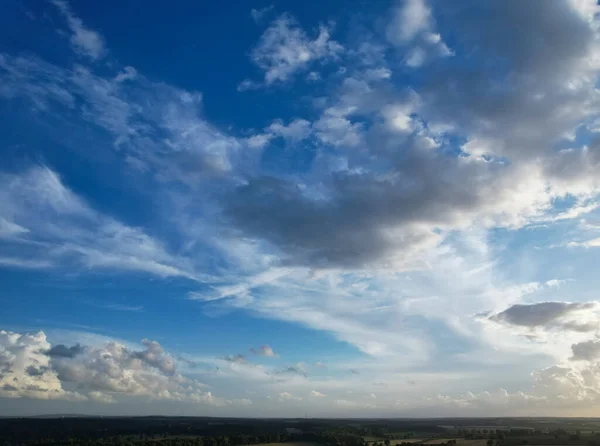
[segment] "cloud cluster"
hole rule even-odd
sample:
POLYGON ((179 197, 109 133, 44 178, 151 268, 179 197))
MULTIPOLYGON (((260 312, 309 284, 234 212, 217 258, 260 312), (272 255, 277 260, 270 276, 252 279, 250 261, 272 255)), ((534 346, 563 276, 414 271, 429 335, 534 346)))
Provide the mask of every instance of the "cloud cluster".
POLYGON ((261 37, 258 43, 251 53, 251 59, 257 66, 265 72, 264 81, 266 85, 289 80, 297 71, 305 69, 313 62, 323 60, 334 59, 343 49, 341 45, 330 37, 330 29, 324 26, 320 27, 318 34, 313 40, 309 37, 292 16, 285 14, 273 21, 261 37))
POLYGON ((175 358, 167 353, 157 341, 142 340, 143 349, 135 350, 113 341, 100 345, 82 346, 78 344, 68 347, 62 344, 50 345, 44 332, 30 333, 17 333, 2 330, 0 334, 0 396, 13 398, 60 399, 83 401, 88 400, 105 403, 114 403, 122 398, 143 397, 160 400, 184 401, 219 406, 236 404, 236 400, 219 398, 205 391, 206 385, 177 373, 175 358))
POLYGON ((22 397, 40 399, 52 399, 85 400, 84 396, 79 393, 63 389, 61 382, 56 371, 51 367, 50 358, 44 353, 50 350, 50 346, 43 332, 33 333, 19 333, 2 330, 0 334, 0 397, 17 398, 22 397))
MULTIPOLYGON (((595 81, 600 65, 594 61, 598 50, 595 27, 569 2, 530 2, 524 10, 517 2, 497 2, 484 15, 490 23, 467 21, 462 51, 483 64, 485 60, 503 60, 510 74, 500 79, 486 66, 475 80, 458 66, 441 64, 433 70, 433 79, 420 88, 406 93, 387 80, 370 81, 356 74, 344 78, 337 92, 327 99, 321 117, 312 124, 315 136, 326 146, 357 148, 331 156, 325 154, 316 161, 311 176, 301 178, 272 175, 253 175, 230 196, 225 211, 231 222, 248 236, 267 241, 283 253, 283 262, 317 267, 366 268, 388 264, 398 267, 414 262, 414 257, 440 243, 446 231, 461 230, 474 225, 519 228, 539 219, 563 196, 575 196, 576 206, 598 193, 600 183, 591 172, 600 161, 596 146, 582 147, 557 152, 552 148, 585 122, 596 117, 599 111, 595 81), (526 20, 532 27, 519 27, 525 45, 512 45, 498 35, 516 20, 526 20), (459 155, 444 148, 450 135, 468 138, 459 155), (564 38, 543 40, 545 47, 538 48, 536 35, 552 35, 558 31, 564 38)), ((402 21, 413 21, 415 26, 397 26, 412 37, 431 26, 430 12, 423 1, 410 1, 401 8, 402 21)), ((459 22, 468 11, 461 8, 448 19, 459 22)), ((271 140, 268 133, 258 136, 261 146, 271 140)))

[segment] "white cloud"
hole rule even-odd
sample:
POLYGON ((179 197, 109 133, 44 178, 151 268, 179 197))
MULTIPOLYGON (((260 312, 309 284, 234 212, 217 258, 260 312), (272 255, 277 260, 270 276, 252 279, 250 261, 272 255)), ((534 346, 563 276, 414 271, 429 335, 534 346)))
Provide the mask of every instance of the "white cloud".
POLYGON ((416 47, 411 50, 407 56, 405 61, 406 65, 412 68, 416 68, 422 66, 425 61, 426 57, 426 53, 422 48, 416 47))
POLYGON ((399 7, 395 9, 395 16, 393 21, 389 26, 387 31, 389 40, 400 42, 405 42, 411 40, 418 34, 429 30, 431 25, 431 11, 426 0, 405 0, 399 7))
POLYGON ((12 238, 19 235, 29 232, 29 230, 18 225, 3 218, 0 218, 0 238, 12 238))
POLYGON ((59 398, 64 399, 90 400, 105 403, 115 403, 118 397, 147 397, 158 400, 188 401, 218 406, 233 404, 231 401, 216 397, 209 392, 205 392, 206 385, 177 373, 175 358, 166 353, 157 341, 142 340, 143 348, 139 350, 131 349, 116 341, 110 341, 104 344, 92 345, 77 349, 77 355, 66 354, 70 349, 63 345, 56 345, 51 348, 44 333, 24 334, 1 331, 0 336, 0 359, 7 372, 2 374, 0 395, 11 397, 25 397, 41 399, 59 398), (65 389, 76 388, 77 392, 65 389))
POLYGON ((326 395, 318 391, 312 390, 311 392, 311 396, 313 397, 320 398, 326 397, 326 395))
POLYGON ((34 259, 22 260, 17 252, 10 258, 8 250, 2 264, 35 268, 65 265, 70 259, 91 268, 106 268, 150 273, 161 277, 176 276, 195 278, 188 263, 169 254, 159 242, 136 228, 132 228, 94 211, 79 197, 64 185, 58 175, 48 168, 39 166, 19 174, 0 174, 0 201, 2 205, 1 215, 4 221, 12 225, 29 228, 27 232, 12 232, 13 241, 27 249, 34 259), (47 219, 38 219, 39 212, 46 212, 47 219))
POLYGON ((50 358, 43 353, 51 347, 43 332, 24 334, 10 331, 0 330, 0 397, 17 398, 51 399, 86 400, 85 396, 77 392, 68 391, 64 389, 57 375, 56 371, 51 368, 50 358))
POLYGON ((101 35, 94 31, 86 27, 81 19, 73 14, 67 1, 53 0, 52 3, 56 6, 66 19, 70 29, 73 34, 71 37, 71 43, 75 51, 80 54, 88 57, 93 60, 97 60, 103 57, 106 53, 104 41, 101 35))
POLYGON ((360 144, 362 140, 362 124, 359 122, 353 122, 344 114, 335 109, 330 108, 326 110, 322 117, 314 125, 317 137, 324 143, 335 146, 346 147, 354 147, 360 144))
POLYGON ((315 82, 321 79, 321 75, 318 72, 312 71, 307 75, 307 80, 310 81, 315 82))
POLYGON ((324 26, 320 27, 318 35, 312 39, 301 29, 294 18, 288 15, 282 15, 274 21, 261 37, 258 44, 253 50, 251 54, 252 61, 265 72, 264 81, 268 85, 289 80, 297 71, 305 69, 311 63, 318 60, 325 60, 335 58, 343 49, 341 45, 335 41, 330 39, 330 29, 324 26))
POLYGON ((270 14, 273 10, 274 9, 274 5, 269 5, 269 6, 259 9, 251 9, 251 16, 253 20, 257 23, 261 23, 266 16, 270 14))
POLYGON ((453 54, 446 45, 439 34, 435 32, 435 21, 433 20, 431 8, 428 0, 404 0, 392 8, 392 17, 387 27, 386 36, 391 43, 406 49, 407 53, 404 59, 406 65, 412 68, 422 67, 428 59, 448 56, 453 54))
POLYGON ((137 70, 134 69, 136 68, 129 66, 125 66, 127 67, 124 67, 123 71, 119 73, 115 77, 115 81, 118 82, 122 82, 136 79, 137 75, 137 70))
POLYGON ((292 394, 288 392, 280 392, 278 395, 280 401, 301 401, 302 399, 301 397, 297 397, 292 394))
POLYGON ((116 403, 116 400, 113 395, 97 391, 92 391, 88 393, 88 396, 91 400, 107 404, 111 404, 116 403))
POLYGON ((568 247, 578 247, 591 248, 600 247, 600 238, 594 238, 596 239, 592 239, 580 242, 576 242, 574 241, 567 244, 568 247))

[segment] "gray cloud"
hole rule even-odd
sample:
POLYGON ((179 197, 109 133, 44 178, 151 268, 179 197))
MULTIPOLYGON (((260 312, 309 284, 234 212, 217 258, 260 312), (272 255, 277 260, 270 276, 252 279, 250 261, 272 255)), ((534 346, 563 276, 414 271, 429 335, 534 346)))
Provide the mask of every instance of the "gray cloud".
MULTIPOLYGON (((581 333, 585 333, 598 330, 598 322, 581 322, 577 320, 577 313, 587 310, 594 310, 597 306, 596 302, 575 303, 563 302, 541 302, 534 304, 522 304, 514 305, 499 313, 488 317, 492 321, 521 327, 532 328, 556 329, 564 331, 572 331, 581 333)), ((535 335, 529 339, 536 339, 535 335)))
POLYGON ((175 362, 172 356, 166 355, 164 354, 164 350, 158 342, 145 339, 141 341, 146 348, 145 350, 132 353, 132 357, 143 361, 150 366, 158 369, 165 374, 174 374, 176 370, 175 366, 175 362))
POLYGON ((590 332, 598 330, 599 326, 598 321, 594 322, 581 323, 576 321, 569 321, 561 323, 561 327, 566 330, 577 332, 584 333, 590 332))
POLYGON ((436 11, 447 27, 462 30, 457 35, 457 44, 479 68, 472 71, 466 64, 440 65, 429 76, 424 93, 428 115, 434 119, 460 128, 470 136, 486 139, 493 153, 519 158, 528 158, 548 149, 554 141, 573 129, 573 125, 598 110, 598 94, 595 90, 596 66, 591 62, 595 43, 595 32, 586 17, 574 8, 572 2, 536 0, 524 2, 513 0, 497 2, 481 2, 474 0, 451 6, 441 3, 436 11), (507 36, 506 29, 514 29, 516 33, 507 36), (570 83, 575 79, 582 80, 576 86, 570 83))
POLYGON ((224 359, 229 362, 241 364, 243 364, 247 363, 247 362, 246 358, 242 355, 240 354, 236 354, 238 355, 230 355, 223 358, 224 359))
POLYGON ((254 347, 250 347, 249 351, 255 354, 260 356, 271 357, 278 357, 278 356, 269 345, 264 345, 256 349, 254 347))
POLYGON ((59 344, 44 352, 45 354, 51 357, 66 358, 73 358, 81 354, 85 351, 85 348, 79 344, 74 345, 69 347, 63 344, 59 344))
POLYGON ((45 372, 50 368, 46 367, 36 367, 32 365, 30 365, 25 369, 26 373, 30 376, 43 376, 45 372))
POLYGON ((582 310, 589 310, 596 307, 596 302, 580 303, 556 302, 542 302, 534 304, 520 304, 514 305, 503 311, 497 314, 490 316, 489 319, 498 322, 506 323, 512 325, 526 327, 549 327, 558 326, 567 329, 577 328, 573 331, 580 331, 588 324, 580 324, 570 321, 560 321, 574 312, 582 310))
MULTIPOLYGON (((244 230, 251 236, 263 238, 282 250, 285 263, 321 266, 361 267, 379 263, 400 252, 402 260, 410 259, 413 249, 438 243, 437 228, 466 225, 483 218, 490 220, 503 217, 513 203, 510 192, 518 188, 526 181, 524 172, 515 169, 464 162, 459 159, 434 152, 423 152, 406 147, 408 151, 387 175, 365 171, 361 173, 347 171, 335 173, 321 184, 322 192, 313 196, 297 182, 273 177, 259 177, 250 179, 246 185, 237 189, 228 202, 226 212, 236 226, 244 230)), ((516 222, 520 210, 525 215, 536 210, 528 208, 532 203, 523 202, 520 209, 512 210, 516 222)))
POLYGON ((197 363, 194 361, 186 358, 182 356, 178 356, 177 359, 180 363, 181 362, 185 363, 188 367, 192 368, 196 368, 197 367, 197 363))
POLYGON ((571 347, 573 354, 570 360, 579 360, 592 361, 597 360, 600 356, 600 340, 590 340, 571 345, 571 347))
POLYGON ((144 396, 162 400, 189 401, 219 406, 228 405, 230 401, 215 397, 209 392, 204 392, 205 385, 193 379, 187 378, 176 372, 173 357, 165 352, 158 342, 145 339, 141 342, 146 348, 142 350, 132 350, 117 342, 109 342, 103 345, 87 346, 84 354, 73 359, 53 358, 52 367, 61 382, 76 386, 82 392, 86 392, 92 399, 104 402, 113 402, 111 395, 117 394, 129 396, 144 396))
POLYGON ((284 375, 288 374, 295 375, 299 375, 305 377, 309 376, 308 375, 308 374, 304 367, 300 364, 296 364, 285 368, 277 372, 277 374, 284 375))

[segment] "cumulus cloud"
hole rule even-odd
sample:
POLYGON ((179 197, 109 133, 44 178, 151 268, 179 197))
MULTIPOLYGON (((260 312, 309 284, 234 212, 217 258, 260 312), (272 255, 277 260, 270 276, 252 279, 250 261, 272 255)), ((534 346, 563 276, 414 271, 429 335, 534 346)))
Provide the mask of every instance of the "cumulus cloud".
POLYGON ((104 403, 114 403, 123 398, 149 397, 149 399, 183 401, 219 406, 235 404, 248 405, 252 401, 245 399, 223 399, 205 391, 206 385, 177 373, 175 362, 172 355, 168 354, 158 342, 145 339, 141 342, 144 348, 140 350, 131 349, 118 342, 110 341, 104 344, 82 347, 78 344, 69 348, 62 344, 51 346, 44 332, 30 333, 19 333, 1 330, 0 335, 0 397, 43 399, 59 399, 75 401, 87 400, 104 403))
POLYGON ((64 389, 56 371, 52 369, 49 358, 44 352, 49 351, 51 347, 43 332, 31 333, 19 333, 2 330, 0 334, 0 397, 17 398, 86 400, 85 396, 80 393, 64 389))
POLYGON ((150 366, 155 368, 167 375, 175 374, 175 362, 173 357, 169 355, 165 355, 164 349, 162 347, 157 341, 151 341, 143 338, 142 343, 146 348, 145 350, 135 352, 131 355, 137 359, 141 360, 150 366))
MULTIPOLYGON (((481 62, 490 59, 484 47, 499 60, 506 60, 516 88, 498 89, 497 82, 509 82, 509 78, 499 80, 487 69, 473 79, 458 66, 443 64, 432 70, 432 80, 409 94, 385 80, 380 85, 355 76, 345 76, 339 89, 319 104, 323 110, 312 131, 324 145, 345 148, 343 155, 318 157, 312 177, 301 179, 271 175, 253 176, 231 196, 225 210, 231 221, 249 237, 268 241, 292 264, 314 267, 367 268, 384 264, 400 267, 411 263, 413 257, 441 242, 446 230, 462 230, 475 225, 520 228, 538 219, 551 209, 556 199, 568 195, 585 200, 599 191, 600 184, 591 172, 600 161, 595 148, 557 152, 551 149, 565 134, 599 113, 594 81, 599 67, 594 58, 596 44, 594 27, 567 3, 532 2, 523 10, 517 2, 502 2, 484 7, 485 20, 456 22, 457 28, 465 28, 463 45, 481 62), (461 155, 435 150, 445 134, 469 134, 461 155), (519 27, 525 45, 512 45, 500 35, 521 14, 535 29, 519 27), (403 114, 383 117, 396 125, 381 126, 376 111, 394 110, 395 103, 406 103, 412 97, 403 114), (565 33, 564 39, 548 39, 543 51, 533 43, 539 35, 551 35, 565 33), (482 48, 479 36, 484 36, 482 48)), ((403 3, 415 25, 403 39, 422 34, 433 25, 428 8, 423 0, 403 3)), ((463 6, 453 15, 442 7, 441 14, 454 22, 469 13, 463 6)))
POLYGON ((288 80, 298 71, 306 69, 311 62, 335 58, 343 49, 341 45, 335 41, 330 39, 330 29, 324 26, 320 27, 318 35, 312 40, 299 25, 293 17, 284 14, 275 20, 261 37, 257 45, 251 53, 251 58, 254 63, 265 72, 264 80, 267 85, 288 80))
POLYGON ((326 396, 326 395, 318 391, 312 390, 311 392, 311 396, 313 397, 322 398, 326 396))

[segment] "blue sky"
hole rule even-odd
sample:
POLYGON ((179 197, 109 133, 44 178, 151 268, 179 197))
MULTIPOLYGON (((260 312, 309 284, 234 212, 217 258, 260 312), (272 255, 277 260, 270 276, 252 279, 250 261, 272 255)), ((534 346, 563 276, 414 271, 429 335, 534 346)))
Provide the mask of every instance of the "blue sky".
POLYGON ((594 0, 466 1, 459 4, 422 0, 367 2, 238 2, 233 5, 204 2, 108 2, 6 0, 0 32, 0 414, 83 413, 243 416, 318 416, 597 415, 600 391, 599 284, 600 212, 599 91, 600 51, 598 6, 594 0))

